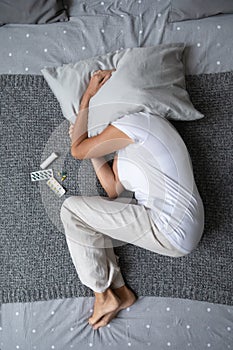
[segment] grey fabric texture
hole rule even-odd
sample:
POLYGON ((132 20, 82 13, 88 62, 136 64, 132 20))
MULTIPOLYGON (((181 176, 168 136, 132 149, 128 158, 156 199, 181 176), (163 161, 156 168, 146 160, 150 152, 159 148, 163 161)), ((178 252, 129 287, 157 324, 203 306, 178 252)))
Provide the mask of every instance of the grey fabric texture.
POLYGON ((20 25, 14 24, 2 26, 0 32, 0 43, 1 47, 0 54, 0 74, 41 74, 41 70, 45 67, 52 67, 61 65, 65 63, 72 63, 119 49, 134 47, 143 47, 166 43, 184 42, 186 46, 184 57, 186 74, 220 73, 232 70, 233 64, 233 47, 232 43, 233 21, 233 14, 213 16, 197 20, 170 23, 166 20, 169 12, 170 0, 156 1, 144 0, 139 3, 135 1, 110 0, 101 5, 102 1, 87 0, 83 3, 78 0, 70 0, 69 8, 70 18, 69 22, 58 22, 54 24, 32 25, 20 25))
POLYGON ((193 19, 197 19, 211 16, 221 14, 233 13, 233 1, 231 0, 201 0, 171 0, 171 4, 169 16, 169 22, 175 22, 193 19))
POLYGON ((62 0, 16 0, 5 0, 0 2, 0 25, 7 24, 15 23, 20 24, 36 24, 53 23, 59 21, 68 21, 68 18, 62 0))
POLYGON ((36 302, 32 303, 11 303, 2 305, 0 317, 1 336, 0 340, 1 350, 12 350, 17 349, 30 350, 66 350, 70 349, 85 350, 93 349, 98 350, 126 350, 130 349, 137 350, 166 350, 170 349, 175 350, 202 350, 210 348, 212 350, 231 350, 233 341, 233 306, 194 301, 185 299, 154 297, 140 297, 133 306, 122 311, 113 319, 108 327, 102 327, 99 331, 95 331, 86 323, 93 310, 94 298, 79 297, 36 302))
POLYGON ((64 116, 73 123, 75 122, 78 106, 90 80, 91 73, 99 69, 117 69, 112 74, 111 78, 106 82, 91 100, 89 105, 88 136, 94 136, 98 134, 111 122, 123 115, 141 111, 155 112, 169 119, 182 120, 193 120, 202 118, 204 116, 194 108, 185 89, 185 82, 184 67, 182 62, 182 58, 185 44, 180 43, 175 44, 164 44, 155 46, 139 48, 130 48, 85 60, 74 64, 70 63, 56 68, 46 68, 41 71, 51 88, 60 103, 64 116))
MULTIPOLYGON (((80 296, 93 296, 93 292, 80 283, 69 254, 59 217, 60 207, 64 199, 71 195, 107 195, 99 184, 89 160, 79 161, 73 159, 69 154, 68 122, 64 120, 58 102, 42 76, 1 75, 0 79, 1 109, 0 130, 1 146, 1 176, 0 180, 1 208, 0 230, 1 234, 1 288, 0 301, 4 303, 33 301, 80 296), (51 165, 58 180, 57 171, 65 168, 68 176, 64 183, 67 193, 61 198, 56 197, 44 183, 31 183, 29 173, 39 169, 40 162, 53 152, 60 152, 60 157, 51 165)), ((173 258, 162 256, 129 244, 115 248, 126 283, 139 295, 185 298, 233 305, 232 246, 232 223, 231 219, 232 197, 232 171, 231 156, 232 152, 233 72, 186 77, 187 88, 195 107, 206 116, 202 120, 186 122, 172 122, 183 138, 189 150, 193 163, 195 179, 204 203, 206 216, 205 231, 197 249, 187 256, 179 258, 173 258)))

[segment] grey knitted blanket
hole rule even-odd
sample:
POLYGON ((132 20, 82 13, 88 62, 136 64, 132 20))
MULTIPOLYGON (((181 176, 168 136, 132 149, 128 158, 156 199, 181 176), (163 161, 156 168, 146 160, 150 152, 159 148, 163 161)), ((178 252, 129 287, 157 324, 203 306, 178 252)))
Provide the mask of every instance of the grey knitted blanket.
MULTIPOLYGON (((93 296, 92 291, 81 284, 70 257, 59 216, 60 207, 66 197, 72 195, 106 195, 96 177, 90 160, 78 161, 73 159, 69 152, 68 123, 63 117, 58 103, 43 77, 26 75, 1 75, 0 80, 0 90, 1 112, 0 123, 1 173, 0 180, 1 210, 0 225, 1 241, 0 302, 22 302, 81 296, 93 296), (41 162, 55 151, 60 156, 51 166, 57 179, 62 181, 58 172, 66 171, 68 176, 63 183, 67 191, 65 196, 57 198, 44 182, 31 182, 30 172, 39 170, 41 162)), ((196 182, 205 205, 205 231, 198 248, 186 257, 176 258, 165 257, 129 244, 115 248, 124 278, 129 286, 139 295, 186 298, 224 304, 233 305, 233 277, 232 272, 233 250, 232 209, 232 129, 233 103, 233 72, 193 76, 187 76, 187 87, 194 105, 205 115, 204 119, 193 122, 173 122, 186 143, 192 159, 196 182)))

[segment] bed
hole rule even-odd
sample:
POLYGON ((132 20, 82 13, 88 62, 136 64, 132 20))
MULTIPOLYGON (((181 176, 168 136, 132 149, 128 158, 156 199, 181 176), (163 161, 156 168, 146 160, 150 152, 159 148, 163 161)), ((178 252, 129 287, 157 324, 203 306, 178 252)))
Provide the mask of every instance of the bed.
MULTIPOLYGON (((71 0, 64 3, 70 20, 46 24, 6 24, 0 27, 1 121, 1 156, 7 154, 8 167, 1 165, 4 172, 0 185, 2 202, 10 204, 13 199, 18 204, 12 207, 11 216, 15 218, 11 223, 13 234, 4 239, 1 253, 2 267, 0 329, 1 350, 24 349, 112 349, 212 349, 217 350, 232 349, 233 345, 232 224, 232 154, 232 95, 233 47, 232 43, 233 13, 215 14, 204 18, 170 22, 170 0, 156 1, 143 0, 133 1, 123 0, 119 1, 71 0), (187 145, 194 163, 194 170, 207 210, 206 238, 199 248, 205 259, 201 264, 205 274, 200 273, 195 265, 179 271, 167 259, 162 270, 151 263, 154 257, 145 251, 126 246, 119 250, 120 259, 125 267, 124 274, 129 277, 130 286, 138 292, 139 299, 133 306, 123 311, 106 327, 94 332, 86 322, 93 309, 93 296, 89 289, 80 287, 65 244, 63 235, 59 234, 59 219, 56 212, 56 203, 47 193, 41 197, 46 209, 43 214, 38 207, 38 197, 43 186, 31 189, 32 184, 21 186, 23 176, 31 171, 53 151, 59 139, 59 151, 64 160, 69 145, 67 140, 68 124, 64 119, 55 98, 43 78, 41 69, 77 61, 116 50, 127 48, 140 47, 183 41, 187 47, 185 54, 185 71, 188 89, 194 105, 208 117, 200 121, 191 122, 182 130, 182 121, 174 123, 187 145), (27 226, 27 211, 41 218, 36 235, 18 235, 13 228, 20 232, 27 226), (149 265, 162 280, 163 273, 170 267, 170 282, 157 289, 157 280, 145 275, 149 265), (23 164, 17 161, 16 153, 10 151, 9 145, 14 144, 15 137, 19 137, 26 160, 23 164), (49 214, 54 229, 42 235, 49 214), (31 148, 25 150, 24 145, 29 145, 32 126, 35 131, 31 148), (195 275, 195 281, 185 280, 185 271, 195 275), (30 124, 30 115, 37 115, 36 124, 30 124), (226 233, 226 242, 221 239, 221 229, 226 233), (25 195, 25 206, 18 198, 25 195), (206 137, 203 142, 202 129, 206 137), (20 115, 26 116, 20 122, 20 115), (63 280, 63 288, 58 284, 63 280), (41 271, 36 267, 40 263, 41 271), (28 108, 28 101, 32 107, 28 108)), ((93 170, 87 161, 75 165, 70 158, 66 165, 69 174, 70 194, 75 194, 75 182, 79 183, 78 194, 104 194, 99 184, 92 183, 93 170)), ((4 235, 8 213, 2 207, 1 230, 4 235)), ((62 164, 58 162, 55 168, 56 173, 61 169, 62 164)))

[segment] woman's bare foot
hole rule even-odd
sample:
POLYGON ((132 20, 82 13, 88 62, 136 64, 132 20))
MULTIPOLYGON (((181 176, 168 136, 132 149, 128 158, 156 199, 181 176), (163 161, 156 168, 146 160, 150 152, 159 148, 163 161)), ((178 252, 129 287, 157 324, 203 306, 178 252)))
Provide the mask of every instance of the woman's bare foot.
POLYGON ((96 330, 101 327, 105 327, 106 326, 110 323, 112 319, 116 317, 120 310, 118 308, 116 311, 110 312, 103 316, 97 323, 93 325, 93 329, 96 330))
POLYGON ((113 293, 113 292, 109 287, 105 292, 101 293, 95 293, 96 298, 95 300, 94 307, 94 311, 92 315, 88 320, 90 325, 94 325, 99 319, 110 312, 113 312, 117 310, 121 302, 117 295, 113 293))
POLYGON ((128 307, 129 307, 136 302, 137 298, 135 294, 125 285, 121 287, 113 290, 113 291, 120 299, 121 303, 119 309, 120 307, 120 310, 124 309, 128 307))
POLYGON ((131 290, 124 285, 124 286, 121 287, 113 290, 115 294, 119 297, 120 301, 120 304, 117 309, 104 315, 99 321, 100 322, 95 323, 93 327, 94 330, 98 329, 98 328, 106 326, 112 319, 116 317, 116 316, 121 310, 126 308, 132 305, 137 299, 137 298, 131 290))

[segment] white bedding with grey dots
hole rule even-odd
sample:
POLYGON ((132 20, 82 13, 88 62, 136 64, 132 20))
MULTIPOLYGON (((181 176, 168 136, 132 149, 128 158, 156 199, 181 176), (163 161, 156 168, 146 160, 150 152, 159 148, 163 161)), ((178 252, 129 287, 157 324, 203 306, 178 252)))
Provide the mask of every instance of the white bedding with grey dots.
MULTIPOLYGON (((173 23, 167 23, 169 0, 91 0, 81 1, 68 0, 67 5, 71 17, 69 22, 39 25, 5 25, 0 28, 0 74, 41 74, 40 70, 46 66, 55 66, 76 61, 126 47, 147 46, 172 42, 185 42, 187 46, 185 58, 186 74, 216 73, 233 70, 233 14, 215 16, 204 19, 173 23)), ((102 349, 132 349, 137 350, 192 349, 196 350, 203 349, 222 350, 233 349, 233 307, 229 306, 197 301, 173 298, 149 297, 141 297, 131 308, 121 311, 108 327, 95 331, 87 324, 87 320, 92 311, 93 298, 81 298, 63 299, 27 303, 1 304, 0 323, 0 350, 22 349, 27 350, 35 350, 102 349)))

